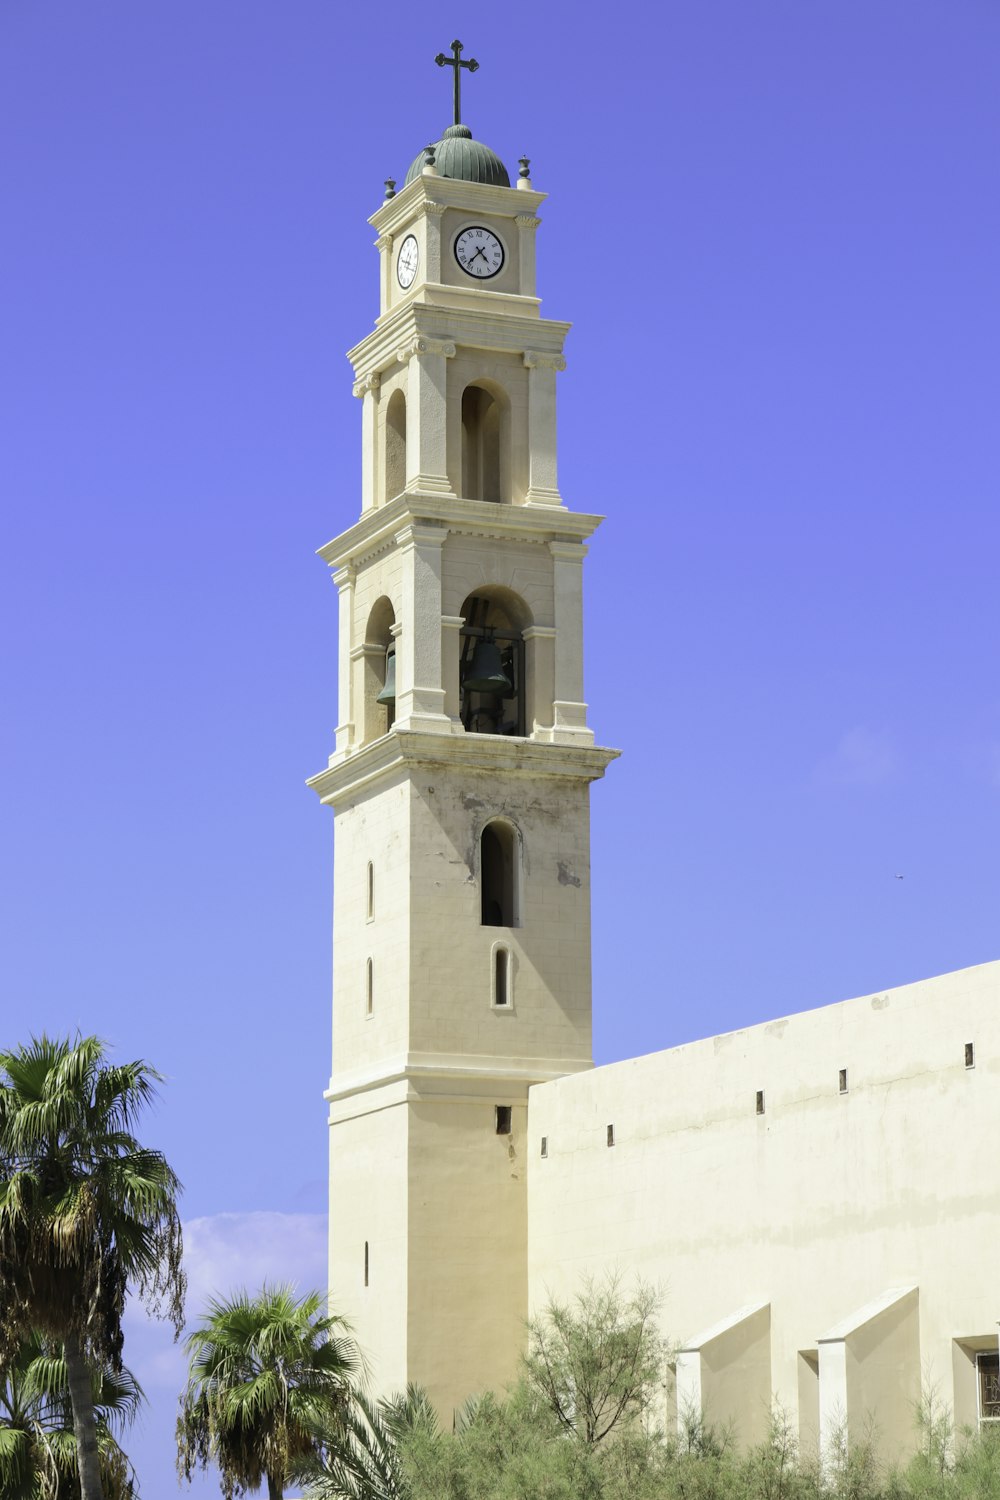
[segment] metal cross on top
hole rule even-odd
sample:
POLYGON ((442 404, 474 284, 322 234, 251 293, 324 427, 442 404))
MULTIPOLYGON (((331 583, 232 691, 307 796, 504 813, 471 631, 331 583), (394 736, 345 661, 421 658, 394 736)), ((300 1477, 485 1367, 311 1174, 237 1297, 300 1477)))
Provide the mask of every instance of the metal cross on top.
POLYGON ((454 82, 454 124, 459 125, 461 121, 461 69, 466 68, 472 73, 479 69, 478 61, 474 59, 462 60, 461 55, 464 45, 456 39, 451 45, 453 57, 449 58, 445 53, 438 53, 434 60, 438 66, 449 66, 453 68, 454 82))

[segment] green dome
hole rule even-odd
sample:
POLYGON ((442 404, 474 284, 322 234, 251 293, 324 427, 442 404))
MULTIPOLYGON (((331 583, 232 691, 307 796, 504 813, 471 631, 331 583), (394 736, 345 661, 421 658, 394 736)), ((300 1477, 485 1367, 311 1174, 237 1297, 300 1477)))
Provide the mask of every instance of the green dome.
MULTIPOLYGON (((507 171, 499 157, 483 143, 474 140, 470 129, 463 124, 449 126, 435 145, 435 166, 439 175, 448 178, 499 186, 510 187, 510 181, 507 171)), ((421 151, 411 165, 406 175, 404 187, 419 176, 426 162, 426 151, 421 151)))

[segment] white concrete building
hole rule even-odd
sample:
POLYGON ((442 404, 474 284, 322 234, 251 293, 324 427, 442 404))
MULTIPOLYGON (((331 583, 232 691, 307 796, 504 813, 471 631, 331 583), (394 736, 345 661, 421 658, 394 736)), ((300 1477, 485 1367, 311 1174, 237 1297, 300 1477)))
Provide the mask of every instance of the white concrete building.
POLYGON ((514 187, 500 159, 455 124, 374 214, 382 291, 375 329, 350 353, 362 409, 363 481, 359 521, 322 550, 339 591, 339 707, 334 754, 310 784, 335 812, 333 1068, 330 1086, 330 1289, 371 1353, 381 1388, 423 1383, 444 1411, 514 1374, 529 1309, 578 1287, 582 1274, 614 1267, 664 1285, 664 1326, 684 1344, 664 1382, 668 1421, 693 1408, 753 1442, 779 1400, 813 1452, 843 1422, 853 1437, 874 1418, 883 1452, 897 1455, 915 1443, 914 1403, 930 1381, 961 1423, 1000 1419, 998 1363, 1000 1188, 989 1145, 1000 1140, 1000 962, 596 1070, 591 1057, 589 790, 617 753, 594 745, 583 697, 582 562, 600 518, 566 508, 556 478, 556 384, 568 325, 541 318, 533 256, 541 202, 524 161, 514 187))

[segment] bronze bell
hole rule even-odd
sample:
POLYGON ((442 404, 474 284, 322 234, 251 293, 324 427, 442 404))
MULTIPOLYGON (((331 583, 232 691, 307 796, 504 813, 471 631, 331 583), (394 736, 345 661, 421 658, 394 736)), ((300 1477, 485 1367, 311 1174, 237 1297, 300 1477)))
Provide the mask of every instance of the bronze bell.
POLYGON ((390 646, 387 651, 386 658, 385 679, 383 688, 377 696, 376 702, 383 705, 394 706, 396 698, 395 665, 395 646, 390 646))
POLYGON ((500 649, 493 640, 480 639, 476 645, 472 662, 463 684, 464 688, 475 692, 506 696, 512 692, 512 683, 504 671, 500 649))

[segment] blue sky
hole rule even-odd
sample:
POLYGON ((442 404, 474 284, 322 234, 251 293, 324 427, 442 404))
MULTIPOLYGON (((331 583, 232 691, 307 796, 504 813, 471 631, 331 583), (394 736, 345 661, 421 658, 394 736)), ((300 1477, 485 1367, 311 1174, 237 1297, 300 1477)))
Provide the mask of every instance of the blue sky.
MULTIPOLYGON (((607 516, 587 560, 587 693, 599 739, 625 752, 593 794, 595 1047, 603 1062, 999 956, 1000 734, 996 586, 1000 532, 1000 217, 999 12, 993 0, 624 0, 611 15, 566 4, 352 8, 321 0, 4 1, 0 16, 2 620, 3 645, 2 1033, 99 1031, 124 1055, 149 1057, 170 1079, 148 1132, 183 1177, 196 1291, 282 1273, 310 1282, 322 1275, 333 821, 303 784, 329 754, 335 711, 335 593, 313 551, 357 516, 360 418, 343 352, 368 332, 377 309, 377 261, 367 220, 392 177, 449 122, 449 79, 431 60, 457 34, 482 65, 464 89, 467 121, 512 167, 523 152, 544 192, 538 280, 546 315, 574 320, 560 387, 561 482, 568 505, 607 516)), ((130 1347, 153 1400, 134 1449, 149 1500, 175 1494, 169 1459, 177 1367, 139 1324, 130 1347)))

